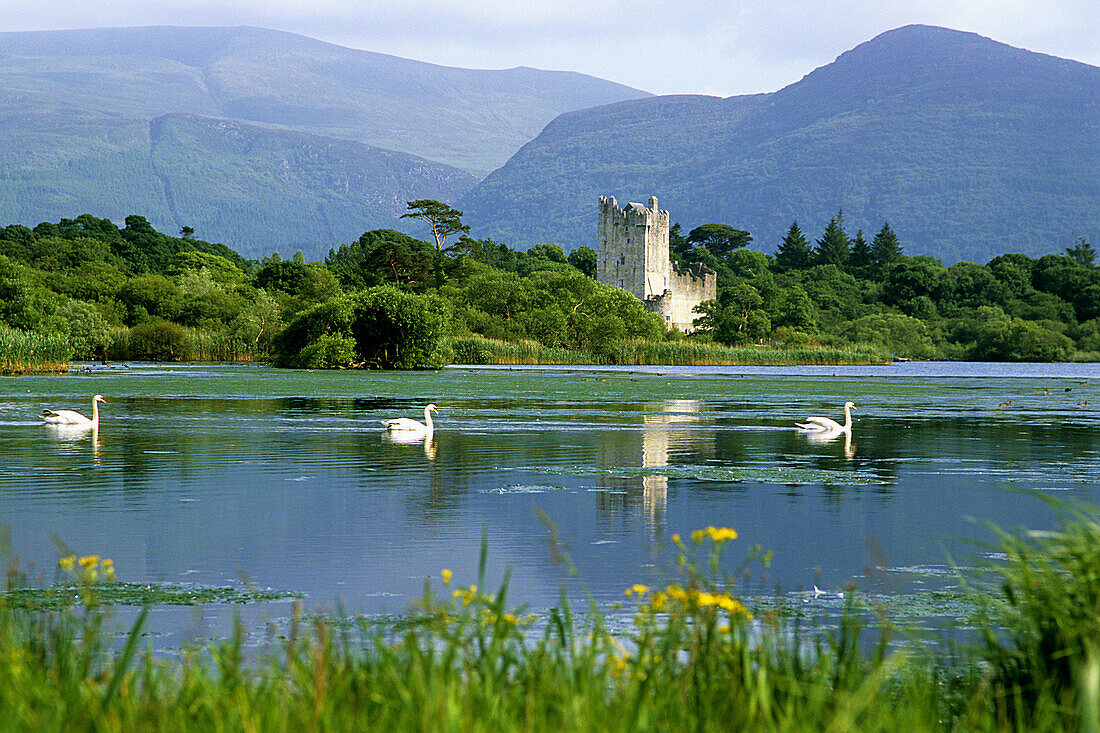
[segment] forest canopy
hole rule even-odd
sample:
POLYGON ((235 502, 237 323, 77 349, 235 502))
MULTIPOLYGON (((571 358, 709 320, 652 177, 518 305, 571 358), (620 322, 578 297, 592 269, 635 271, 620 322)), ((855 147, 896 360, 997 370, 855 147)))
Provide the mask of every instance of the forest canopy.
MULTIPOLYGON (((155 231, 141 215, 127 216, 123 226, 87 215, 29 227, 16 224, 0 228, 0 325, 63 340, 72 359, 252 359, 303 367, 437 368, 455 358, 448 345, 455 338, 477 337, 503 342, 524 342, 612 359, 623 342, 689 341, 786 347, 870 345, 895 358, 1041 361, 1100 358, 1100 274, 1092 245, 1082 239, 1040 258, 1005 253, 984 264, 961 262, 946 266, 932 257, 904 255, 904 244, 885 221, 874 235, 849 234, 839 211, 821 233, 805 233, 795 221, 775 247, 775 256, 749 249, 753 235, 730 224, 706 223, 684 234, 679 223, 671 228, 669 252, 679 266, 701 263, 718 272, 718 297, 699 306, 694 334, 670 331, 630 293, 594 281, 596 251, 582 246, 569 253, 549 242, 523 252, 496 241, 471 237, 457 212, 446 206, 450 238, 419 239, 390 229, 371 230, 331 251, 322 263, 271 255, 259 261, 247 260, 223 245, 203 241, 187 226, 176 237, 155 231)), ((410 202, 411 212, 424 211, 429 202, 410 202)))

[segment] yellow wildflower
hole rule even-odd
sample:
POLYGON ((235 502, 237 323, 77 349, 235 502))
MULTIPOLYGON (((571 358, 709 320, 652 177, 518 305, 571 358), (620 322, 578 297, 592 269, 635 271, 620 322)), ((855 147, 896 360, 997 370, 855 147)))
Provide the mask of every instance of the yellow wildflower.
POLYGON ((634 595, 643 596, 649 592, 650 588, 642 584, 634 584, 624 592, 627 597, 634 595))
POLYGON ((477 591, 477 585, 472 585, 465 589, 455 589, 452 596, 457 599, 461 599, 463 606, 467 606, 474 601, 477 591))
POLYGON ((59 559, 58 563, 61 568, 69 572, 70 572, 75 568, 76 559, 75 555, 71 555, 59 559))
POLYGON ((713 526, 708 526, 707 528, 694 531, 691 536, 693 542, 700 545, 704 539, 708 538, 717 543, 724 542, 730 540, 736 539, 738 535, 736 531, 730 528, 717 528, 713 526))
POLYGON ((92 555, 90 556, 85 556, 80 558, 78 564, 83 568, 95 568, 99 563, 100 559, 98 555, 92 555))
POLYGON ((453 576, 452 570, 448 569, 443 569, 441 572, 441 576, 444 584, 449 585, 453 576))

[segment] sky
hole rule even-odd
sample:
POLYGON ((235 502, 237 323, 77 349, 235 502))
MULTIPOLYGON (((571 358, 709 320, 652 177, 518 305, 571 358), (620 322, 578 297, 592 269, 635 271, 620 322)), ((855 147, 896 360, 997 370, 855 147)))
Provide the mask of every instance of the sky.
POLYGON ((692 93, 724 96, 774 91, 833 61, 841 53, 888 30, 915 22, 973 32, 1007 44, 1100 66, 1100 2, 1093 0, 519 0, 0 0, 0 32, 150 25, 215 26, 245 25, 293 32, 343 46, 451 66, 498 69, 520 66, 581 72, 659 94, 692 93))

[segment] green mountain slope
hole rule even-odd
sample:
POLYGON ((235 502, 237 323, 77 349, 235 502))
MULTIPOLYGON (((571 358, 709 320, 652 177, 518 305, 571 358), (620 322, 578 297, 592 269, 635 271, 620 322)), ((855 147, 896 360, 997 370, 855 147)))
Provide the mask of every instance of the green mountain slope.
POLYGON ((849 232, 874 232, 888 219, 909 254, 928 253, 950 261, 965 259, 983 262, 1006 250, 1038 255, 1072 245, 1075 236, 1097 238, 1100 221, 1100 69, 1003 45, 973 34, 923 26, 910 26, 879 35, 775 94, 723 99, 704 97, 657 97, 564 114, 471 192, 460 204, 477 233, 520 246, 543 242, 594 246, 597 196, 614 195, 621 201, 643 201, 652 194, 687 228, 716 220, 753 232, 757 248, 772 251, 793 219, 816 237, 828 219, 842 207, 849 232))
POLYGON ((258 258, 277 250, 288 256, 300 248, 311 259, 322 259, 330 248, 354 240, 367 229, 395 226, 407 200, 424 197, 454 200, 476 183, 476 178, 463 171, 422 159, 347 141, 187 115, 166 115, 147 122, 55 115, 24 116, 13 125, 0 118, 0 213, 9 224, 54 221, 87 213, 120 221, 129 213, 141 213, 159 230, 172 233, 187 224, 203 239, 227 243, 247 257, 258 258))
POLYGON ((639 90, 576 73, 517 68, 506 70, 474 70, 446 67, 336 46, 293 34, 247 27, 225 28, 150 27, 40 32, 0 33, 0 114, 72 112, 147 120, 167 113, 188 113, 353 140, 377 147, 400 151, 483 174, 502 165, 515 150, 535 136, 548 121, 562 112, 647 95, 639 90))

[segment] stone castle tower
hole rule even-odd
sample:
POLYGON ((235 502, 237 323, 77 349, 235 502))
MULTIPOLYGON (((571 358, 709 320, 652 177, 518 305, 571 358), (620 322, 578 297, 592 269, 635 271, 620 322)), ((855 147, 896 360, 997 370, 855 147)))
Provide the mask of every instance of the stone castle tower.
POLYGON ((693 319, 699 316, 691 311, 702 301, 716 298, 716 272, 700 265, 681 269, 672 264, 669 254, 669 212, 657 209, 657 197, 650 197, 647 207, 638 203, 629 203, 621 210, 614 197, 601 197, 599 201, 597 261, 597 281, 622 288, 632 293, 643 302, 648 310, 663 316, 666 324, 687 332, 693 330, 693 319))

